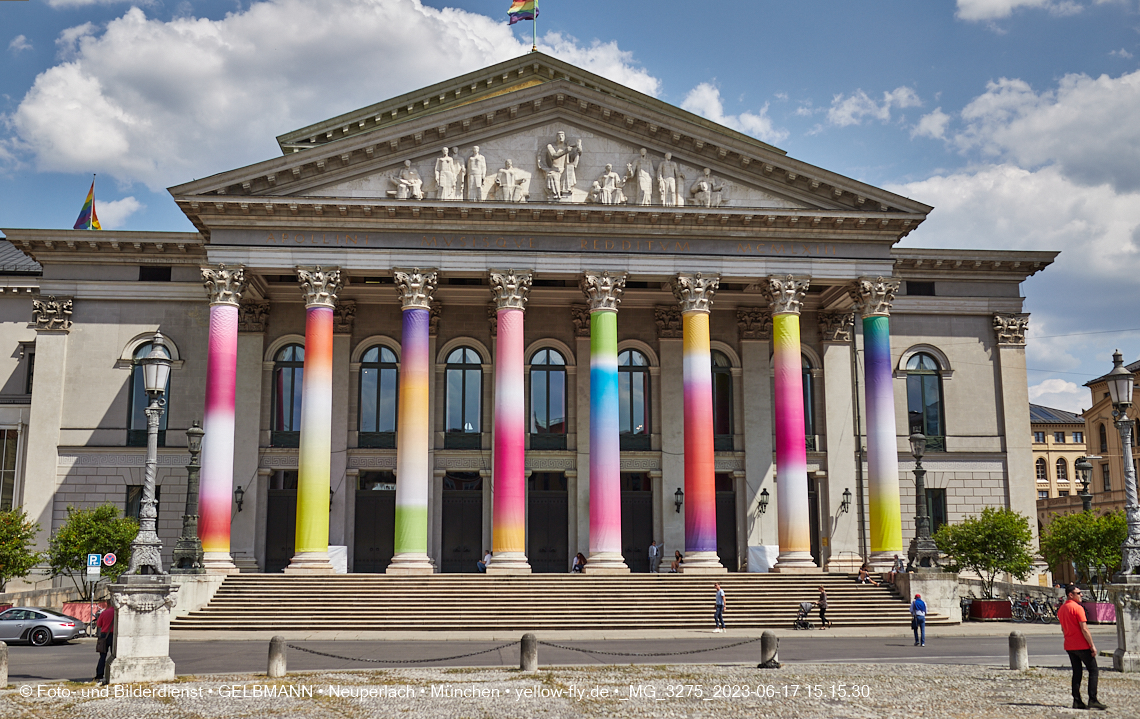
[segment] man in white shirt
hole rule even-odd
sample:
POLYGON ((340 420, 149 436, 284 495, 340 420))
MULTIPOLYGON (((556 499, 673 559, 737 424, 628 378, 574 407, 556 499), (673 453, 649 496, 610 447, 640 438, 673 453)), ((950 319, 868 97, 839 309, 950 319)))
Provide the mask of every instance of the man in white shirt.
POLYGON ((654 539, 648 549, 648 553, 650 573, 657 573, 660 559, 659 549, 654 539))
POLYGON ((480 573, 485 573, 487 566, 490 562, 492 557, 492 553, 488 550, 485 550, 485 554, 482 561, 477 562, 477 568, 480 573))

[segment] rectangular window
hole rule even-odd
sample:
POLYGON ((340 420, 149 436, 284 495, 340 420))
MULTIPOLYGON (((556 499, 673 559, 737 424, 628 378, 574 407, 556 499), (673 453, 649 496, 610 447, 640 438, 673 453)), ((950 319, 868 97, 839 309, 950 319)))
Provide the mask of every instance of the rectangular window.
POLYGON ((171 266, 140 266, 139 271, 139 281, 148 282, 171 282, 171 266))
POLYGON ((1102 471, 1103 487, 1104 491, 1107 492, 1112 491, 1112 486, 1110 468, 1108 464, 1102 464, 1101 467, 1102 471))
POLYGON ((906 294, 912 296, 935 296, 935 283, 932 281, 906 281, 906 294))
POLYGON ((947 513, 946 492, 946 488, 925 488, 928 508, 928 516, 930 520, 930 530, 932 534, 939 528, 947 523, 947 513))
POLYGON ((1069 491, 1065 490, 1067 491, 1059 491, 1058 494, 1059 497, 1067 497, 1070 495, 1069 491))
POLYGON ((1054 443, 1065 443, 1065 432, 1054 432, 1054 443))
POLYGON ((1041 431, 1039 432, 1035 431, 1033 434, 1035 443, 1045 443, 1045 432, 1041 431))
POLYGON ((0 511, 7 511, 13 509, 14 499, 14 489, 18 435, 17 430, 0 430, 0 511))
POLYGON ((1084 443, 1083 432, 1073 432, 1073 443, 1081 444, 1084 443))
POLYGON ((1046 490, 1039 490, 1038 493, 1038 498, 1041 499, 1047 499, 1048 497, 1048 491, 1046 490))
MULTIPOLYGON (((124 512, 124 516, 129 518, 140 519, 143 485, 127 485, 126 490, 126 499, 124 512)), ((157 513, 160 503, 161 485, 155 485, 155 505, 157 513)))

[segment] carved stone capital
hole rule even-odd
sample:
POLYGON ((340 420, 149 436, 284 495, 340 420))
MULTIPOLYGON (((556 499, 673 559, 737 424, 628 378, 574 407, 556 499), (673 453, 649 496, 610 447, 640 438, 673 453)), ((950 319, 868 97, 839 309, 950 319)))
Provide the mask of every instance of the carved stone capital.
POLYGON ((355 301, 349 300, 338 302, 334 309, 334 324, 333 328, 334 334, 351 334, 353 330, 354 322, 356 314, 356 305, 355 301))
POLYGON ((432 304, 429 310, 429 337, 434 337, 438 335, 439 324, 441 315, 442 307, 441 303, 436 302, 432 304))
POLYGON ((769 276, 761 288, 769 301, 770 310, 773 315, 782 314, 800 314, 803 300, 810 283, 810 278, 793 276, 789 274, 784 276, 769 276))
POLYGON ((862 317, 881 316, 889 316, 892 304, 900 285, 900 280, 891 278, 878 277, 876 278, 860 278, 850 290, 850 295, 854 301, 856 310, 862 317))
POLYGON ((394 277, 397 291, 399 295, 404 309, 413 308, 430 309, 438 277, 437 272, 433 270, 421 270, 417 268, 407 270, 394 270, 394 277))
POLYGON ((571 315, 571 319, 574 326, 574 337, 590 337, 590 314, 589 309, 586 305, 572 304, 570 307, 571 315))
POLYGON ((220 264, 215 267, 207 266, 201 267, 201 277, 209 298, 209 304, 228 304, 238 306, 247 286, 243 267, 229 268, 224 264, 220 264))
POLYGON ((238 331, 246 333, 258 333, 265 332, 269 317, 271 306, 269 302, 259 302, 255 301, 239 304, 239 318, 238 331))
POLYGON ((719 277, 706 277, 699 273, 680 273, 671 279, 671 289, 680 306, 681 313, 692 311, 710 312, 713 297, 719 286, 719 277))
POLYGON ((296 268, 297 273, 306 307, 317 306, 335 307, 337 299, 336 295, 342 286, 340 269, 325 270, 318 266, 311 269, 296 268))
POLYGON ((1007 345, 1024 346, 1026 342, 1025 334, 1028 328, 1029 314, 1019 313, 996 313, 993 317, 993 326, 996 336, 998 345, 1007 345))
POLYGON ((738 307, 737 312, 737 321, 740 340, 770 340, 772 331, 772 314, 765 309, 754 307, 738 307))
POLYGON ((683 335, 682 311, 680 307, 673 305, 659 305, 654 307, 655 313, 655 320, 657 328, 657 335, 659 339, 681 339, 683 335))
POLYGON ((852 338, 854 314, 849 312, 821 312, 818 316, 818 324, 822 342, 833 343, 850 343, 852 338))
POLYGON ((41 297, 33 297, 33 320, 29 326, 39 331, 55 330, 70 331, 72 324, 73 299, 69 297, 57 297, 53 295, 46 298, 41 297))
POLYGON ((622 297, 627 276, 624 272, 612 274, 606 270, 600 273, 594 272, 586 272, 580 280, 579 285, 586 297, 590 311, 601 310, 611 310, 616 311, 622 297))
POLYGON ((134 586, 125 583, 111 585, 111 603, 118 610, 128 610, 135 613, 143 614, 153 612, 160 609, 168 610, 177 604, 177 597, 180 586, 176 584, 161 585, 156 587, 140 586, 134 586))
POLYGON ((487 305, 487 315, 490 331, 491 338, 497 338, 497 332, 498 308, 496 302, 493 301, 487 305))
POLYGON ((491 270, 489 275, 492 298, 497 309, 510 308, 525 309, 534 274, 530 271, 517 271, 510 269, 505 271, 491 270))

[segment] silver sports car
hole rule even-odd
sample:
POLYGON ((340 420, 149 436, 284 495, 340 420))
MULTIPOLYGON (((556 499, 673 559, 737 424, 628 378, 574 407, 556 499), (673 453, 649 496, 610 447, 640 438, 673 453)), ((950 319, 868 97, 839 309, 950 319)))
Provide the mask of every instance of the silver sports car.
POLYGON ((9 642, 27 642, 36 646, 45 646, 56 641, 67 641, 84 633, 84 625, 82 621, 50 609, 25 607, 13 607, 0 614, 0 641, 9 642))

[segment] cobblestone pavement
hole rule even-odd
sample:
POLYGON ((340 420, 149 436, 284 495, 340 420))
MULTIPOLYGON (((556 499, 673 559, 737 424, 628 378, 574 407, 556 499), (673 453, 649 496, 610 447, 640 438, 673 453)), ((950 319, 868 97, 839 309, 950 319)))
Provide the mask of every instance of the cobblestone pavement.
MULTIPOLYGON (((111 719, 115 718, 314 717, 380 717, 409 716, 446 719, 499 717, 540 718, 583 717, 782 717, 808 719, 1033 717, 1089 716, 1070 709, 1069 671, 1052 668, 1032 668, 1024 673, 993 666, 868 664, 794 664, 778 670, 759 670, 751 666, 682 665, 551 668, 532 674, 496 668, 409 669, 297 674, 274 680, 248 675, 188 677, 172 683, 96 687, 92 684, 61 683, 31 684, 0 692, 0 717, 111 719)), ((1140 676, 1101 672, 1099 698, 1109 706, 1108 715, 1140 717, 1140 676)))

